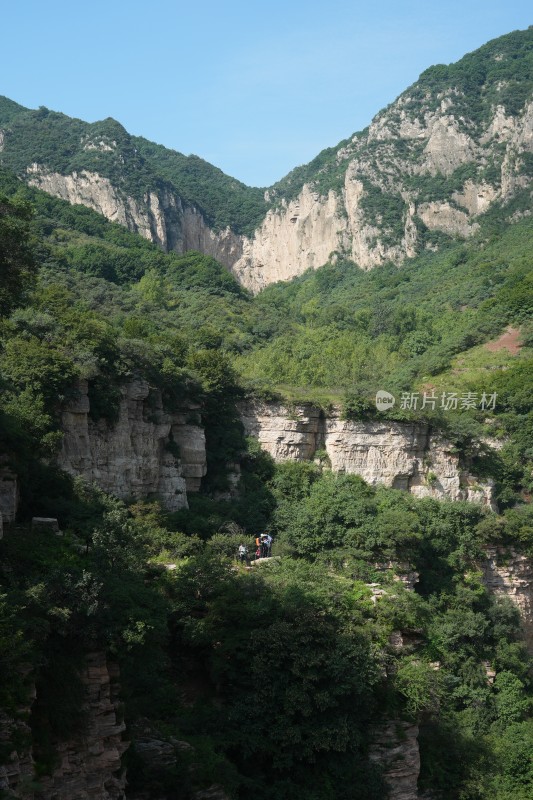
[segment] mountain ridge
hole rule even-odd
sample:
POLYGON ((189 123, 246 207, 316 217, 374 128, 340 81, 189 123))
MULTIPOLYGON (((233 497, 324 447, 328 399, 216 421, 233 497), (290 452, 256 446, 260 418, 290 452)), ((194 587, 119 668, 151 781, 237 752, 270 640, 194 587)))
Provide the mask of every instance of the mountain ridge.
MULTIPOLYGON (((456 237, 467 239, 478 228, 477 218, 496 204, 503 206, 530 185, 533 174, 533 28, 500 36, 451 65, 434 65, 423 72, 418 80, 374 117, 369 127, 317 155, 309 164, 300 166, 265 191, 242 184, 196 156, 187 156, 130 134, 112 118, 88 124, 48 110, 29 111, 6 99, 0 103, 0 161, 31 184, 74 203, 83 203, 167 249, 182 253, 192 248, 216 258, 254 293, 276 280, 286 280, 327 262, 333 254, 350 259, 365 270, 390 261, 397 264, 427 249, 435 249, 456 237)), ((519 213, 530 213, 531 199, 525 196, 519 213)))

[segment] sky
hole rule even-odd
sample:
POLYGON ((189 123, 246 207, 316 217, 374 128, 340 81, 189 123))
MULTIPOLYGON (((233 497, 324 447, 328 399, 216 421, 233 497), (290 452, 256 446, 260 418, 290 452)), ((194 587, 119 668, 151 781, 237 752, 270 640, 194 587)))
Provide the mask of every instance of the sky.
POLYGON ((149 2, 102 0, 80 3, 70 0, 0 0, 3 69, 0 74, 0 93, 32 109, 42 105, 91 122, 110 116, 121 122, 128 131, 188 154, 193 152, 249 185, 268 186, 315 155, 367 126, 374 115, 417 79, 422 71, 433 64, 453 62, 493 38, 533 24, 532 0, 381 0, 373 3, 368 0, 268 0, 260 3, 249 0, 153 0, 149 2))

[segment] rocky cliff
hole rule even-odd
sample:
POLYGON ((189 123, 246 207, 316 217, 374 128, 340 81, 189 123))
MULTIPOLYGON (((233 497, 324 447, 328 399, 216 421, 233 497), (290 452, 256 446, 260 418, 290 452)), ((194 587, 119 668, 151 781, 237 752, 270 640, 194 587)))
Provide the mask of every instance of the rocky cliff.
POLYGON ((262 446, 276 461, 313 459, 317 451, 325 451, 334 471, 358 474, 371 485, 379 484, 409 491, 419 497, 470 501, 492 506, 492 486, 488 483, 481 483, 468 473, 451 444, 424 423, 409 423, 389 421, 358 421, 342 420, 338 408, 326 416, 319 409, 307 404, 290 407, 279 404, 252 402, 241 407, 241 418, 247 435, 257 438, 262 446))
POLYGON ((136 199, 115 185, 100 173, 83 170, 64 175, 50 170, 44 165, 33 163, 27 167, 27 180, 29 184, 76 205, 84 205, 160 246, 166 251, 173 251, 182 254, 190 250, 196 250, 213 257, 229 269, 241 258, 243 245, 242 239, 228 228, 219 232, 213 231, 205 221, 201 212, 193 205, 184 203, 179 194, 169 188, 157 187, 145 193, 142 199, 136 199))
POLYGON ((430 94, 422 101, 415 101, 410 89, 374 119, 368 130, 339 148, 329 169, 335 176, 334 188, 324 187, 324 174, 311 175, 294 197, 285 197, 288 187, 273 188, 267 195, 274 203, 252 237, 236 234, 229 228, 214 232, 198 208, 184 202, 177 191, 159 186, 136 199, 103 175, 85 169, 65 175, 51 170, 45 164, 33 163, 27 166, 28 183, 74 204, 83 204, 168 250, 183 253, 193 249, 214 257, 230 270, 242 284, 255 293, 274 281, 286 280, 327 262, 332 255, 348 257, 367 270, 389 260, 398 263, 427 247, 437 246, 431 232, 466 238, 478 229, 476 218, 497 202, 506 202, 519 190, 530 185, 527 156, 533 151, 533 102, 527 103, 518 115, 507 114, 503 105, 494 105, 487 119, 479 123, 463 118, 464 96, 452 87, 435 97, 430 94), (490 182, 485 175, 487 164, 492 165, 490 182))
MULTIPOLYGON (((34 778, 34 765, 31 741, 31 730, 25 721, 11 719, 6 715, 0 716, 0 744, 16 741, 4 764, 0 764, 0 791, 5 790, 8 797, 30 800, 37 797, 41 800, 124 800, 125 774, 121 766, 121 757, 128 745, 121 738, 126 725, 118 719, 118 668, 107 661, 104 652, 88 654, 81 676, 85 689, 85 699, 83 709, 86 713, 86 724, 83 732, 69 740, 54 743, 57 755, 57 765, 50 774, 34 778)), ((26 709, 25 717, 29 716, 30 710, 26 709)))
POLYGON ((375 729, 370 754, 370 759, 382 768, 384 781, 388 788, 387 800, 416 800, 418 796, 417 782, 420 771, 420 756, 418 742, 418 725, 400 720, 392 720, 384 723, 375 729))
POLYGON ((169 250, 182 253, 192 248, 215 257, 254 292, 275 281, 288 279, 325 263, 331 255, 349 257, 365 270, 390 260, 397 264, 427 248, 436 249, 445 237, 468 237, 478 229, 478 217, 497 203, 504 205, 502 215, 532 213, 529 189, 521 208, 505 211, 505 204, 532 185, 531 156, 533 149, 533 106, 529 52, 533 35, 531 28, 496 39, 452 65, 431 67, 391 105, 376 115, 368 128, 320 154, 312 163, 296 169, 264 193, 239 183, 199 159, 190 162, 181 154, 130 136, 116 121, 107 120, 89 125, 46 110, 32 113, 7 101, 9 110, 0 122, 0 161, 33 185, 73 203, 84 204, 169 250), (28 161, 28 139, 34 143, 32 161, 28 161))
POLYGON ((529 651, 533 656, 533 559, 517 552, 514 548, 507 548, 501 546, 487 548, 487 559, 482 565, 485 584, 490 591, 498 595, 508 597, 516 606, 520 613, 524 638, 529 651))
POLYGON ((102 489, 121 498, 133 496, 139 498, 157 496, 167 510, 173 511, 187 506, 187 491, 198 491, 202 478, 206 472, 205 433, 198 424, 188 422, 194 409, 191 405, 171 415, 164 411, 160 391, 150 389, 148 382, 137 380, 123 386, 117 423, 112 424, 103 419, 96 422, 91 420, 87 381, 80 381, 77 398, 69 403, 62 413, 63 441, 57 464, 69 474, 83 476, 88 482, 94 482, 102 489))
POLYGON ((430 95, 416 103, 409 90, 387 109, 376 117, 365 134, 354 137, 338 151, 331 169, 340 185, 326 191, 321 174, 303 185, 296 197, 286 200, 280 187, 276 207, 270 210, 252 239, 243 239, 242 255, 232 268, 237 278, 255 293, 273 281, 288 279, 325 263, 332 254, 348 257, 366 270, 388 261, 399 263, 427 247, 436 248, 438 239, 430 234, 436 232, 451 237, 467 238, 479 228, 476 218, 497 202, 507 203, 516 191, 530 185, 531 178, 527 173, 528 156, 533 150, 533 102, 528 102, 517 117, 507 114, 503 106, 495 104, 485 122, 477 124, 463 116, 461 93, 450 87, 435 98, 430 95), (487 164, 492 164, 491 180, 485 176, 487 164))

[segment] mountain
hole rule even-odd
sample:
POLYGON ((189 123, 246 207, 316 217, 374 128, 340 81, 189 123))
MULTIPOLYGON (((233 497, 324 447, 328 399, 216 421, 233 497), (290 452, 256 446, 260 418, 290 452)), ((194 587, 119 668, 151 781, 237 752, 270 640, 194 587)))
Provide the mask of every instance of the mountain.
POLYGON ((530 31, 506 36, 453 66, 433 68, 364 132, 325 152, 267 191, 245 187, 194 156, 187 157, 131 136, 113 119, 91 125, 46 110, 30 111, 6 99, 0 102, 3 165, 0 174, 0 796, 23 800, 332 800, 526 800, 532 796, 533 504, 533 293, 528 60, 530 31), (257 534, 266 530, 274 536, 273 560, 254 559, 257 534), (286 271, 311 265, 318 267, 252 294, 235 277, 256 290, 286 271), (394 407, 376 404, 378 389, 396 395, 394 407), (354 241, 375 260, 355 263, 354 241), (235 556, 243 544, 252 558, 240 563, 235 556), (225 257, 233 275, 208 253, 225 257))
POLYGON ((196 156, 186 156, 130 134, 112 118, 90 124, 42 108, 32 112, 4 98, 0 101, 0 162, 29 183, 73 203, 84 204, 160 245, 164 250, 182 253, 192 248, 218 259, 248 288, 255 292, 278 280, 286 280, 327 262, 332 254, 350 259, 365 270, 392 260, 396 265, 422 251, 436 249, 457 237, 465 240, 474 234, 484 213, 497 207, 502 218, 515 219, 530 210, 533 172, 533 31, 532 27, 497 38, 452 65, 433 65, 391 105, 376 115, 369 127, 324 152, 267 190, 247 187, 196 156))

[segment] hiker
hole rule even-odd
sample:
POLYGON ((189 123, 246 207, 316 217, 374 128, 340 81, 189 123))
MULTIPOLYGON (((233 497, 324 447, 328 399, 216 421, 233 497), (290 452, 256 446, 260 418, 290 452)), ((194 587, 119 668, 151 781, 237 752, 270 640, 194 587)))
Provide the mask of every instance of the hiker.
POLYGON ((260 540, 260 544, 261 556, 263 558, 267 557, 268 552, 268 548, 266 538, 266 534, 261 534, 260 540))
POLYGON ((245 545, 241 544, 238 549, 238 557, 241 564, 246 563, 248 559, 247 560, 248 553, 247 549, 245 545))
POLYGON ((272 549, 272 544, 273 540, 271 535, 267 534, 266 535, 265 539, 266 543, 266 552, 268 557, 272 556, 271 555, 272 549))

